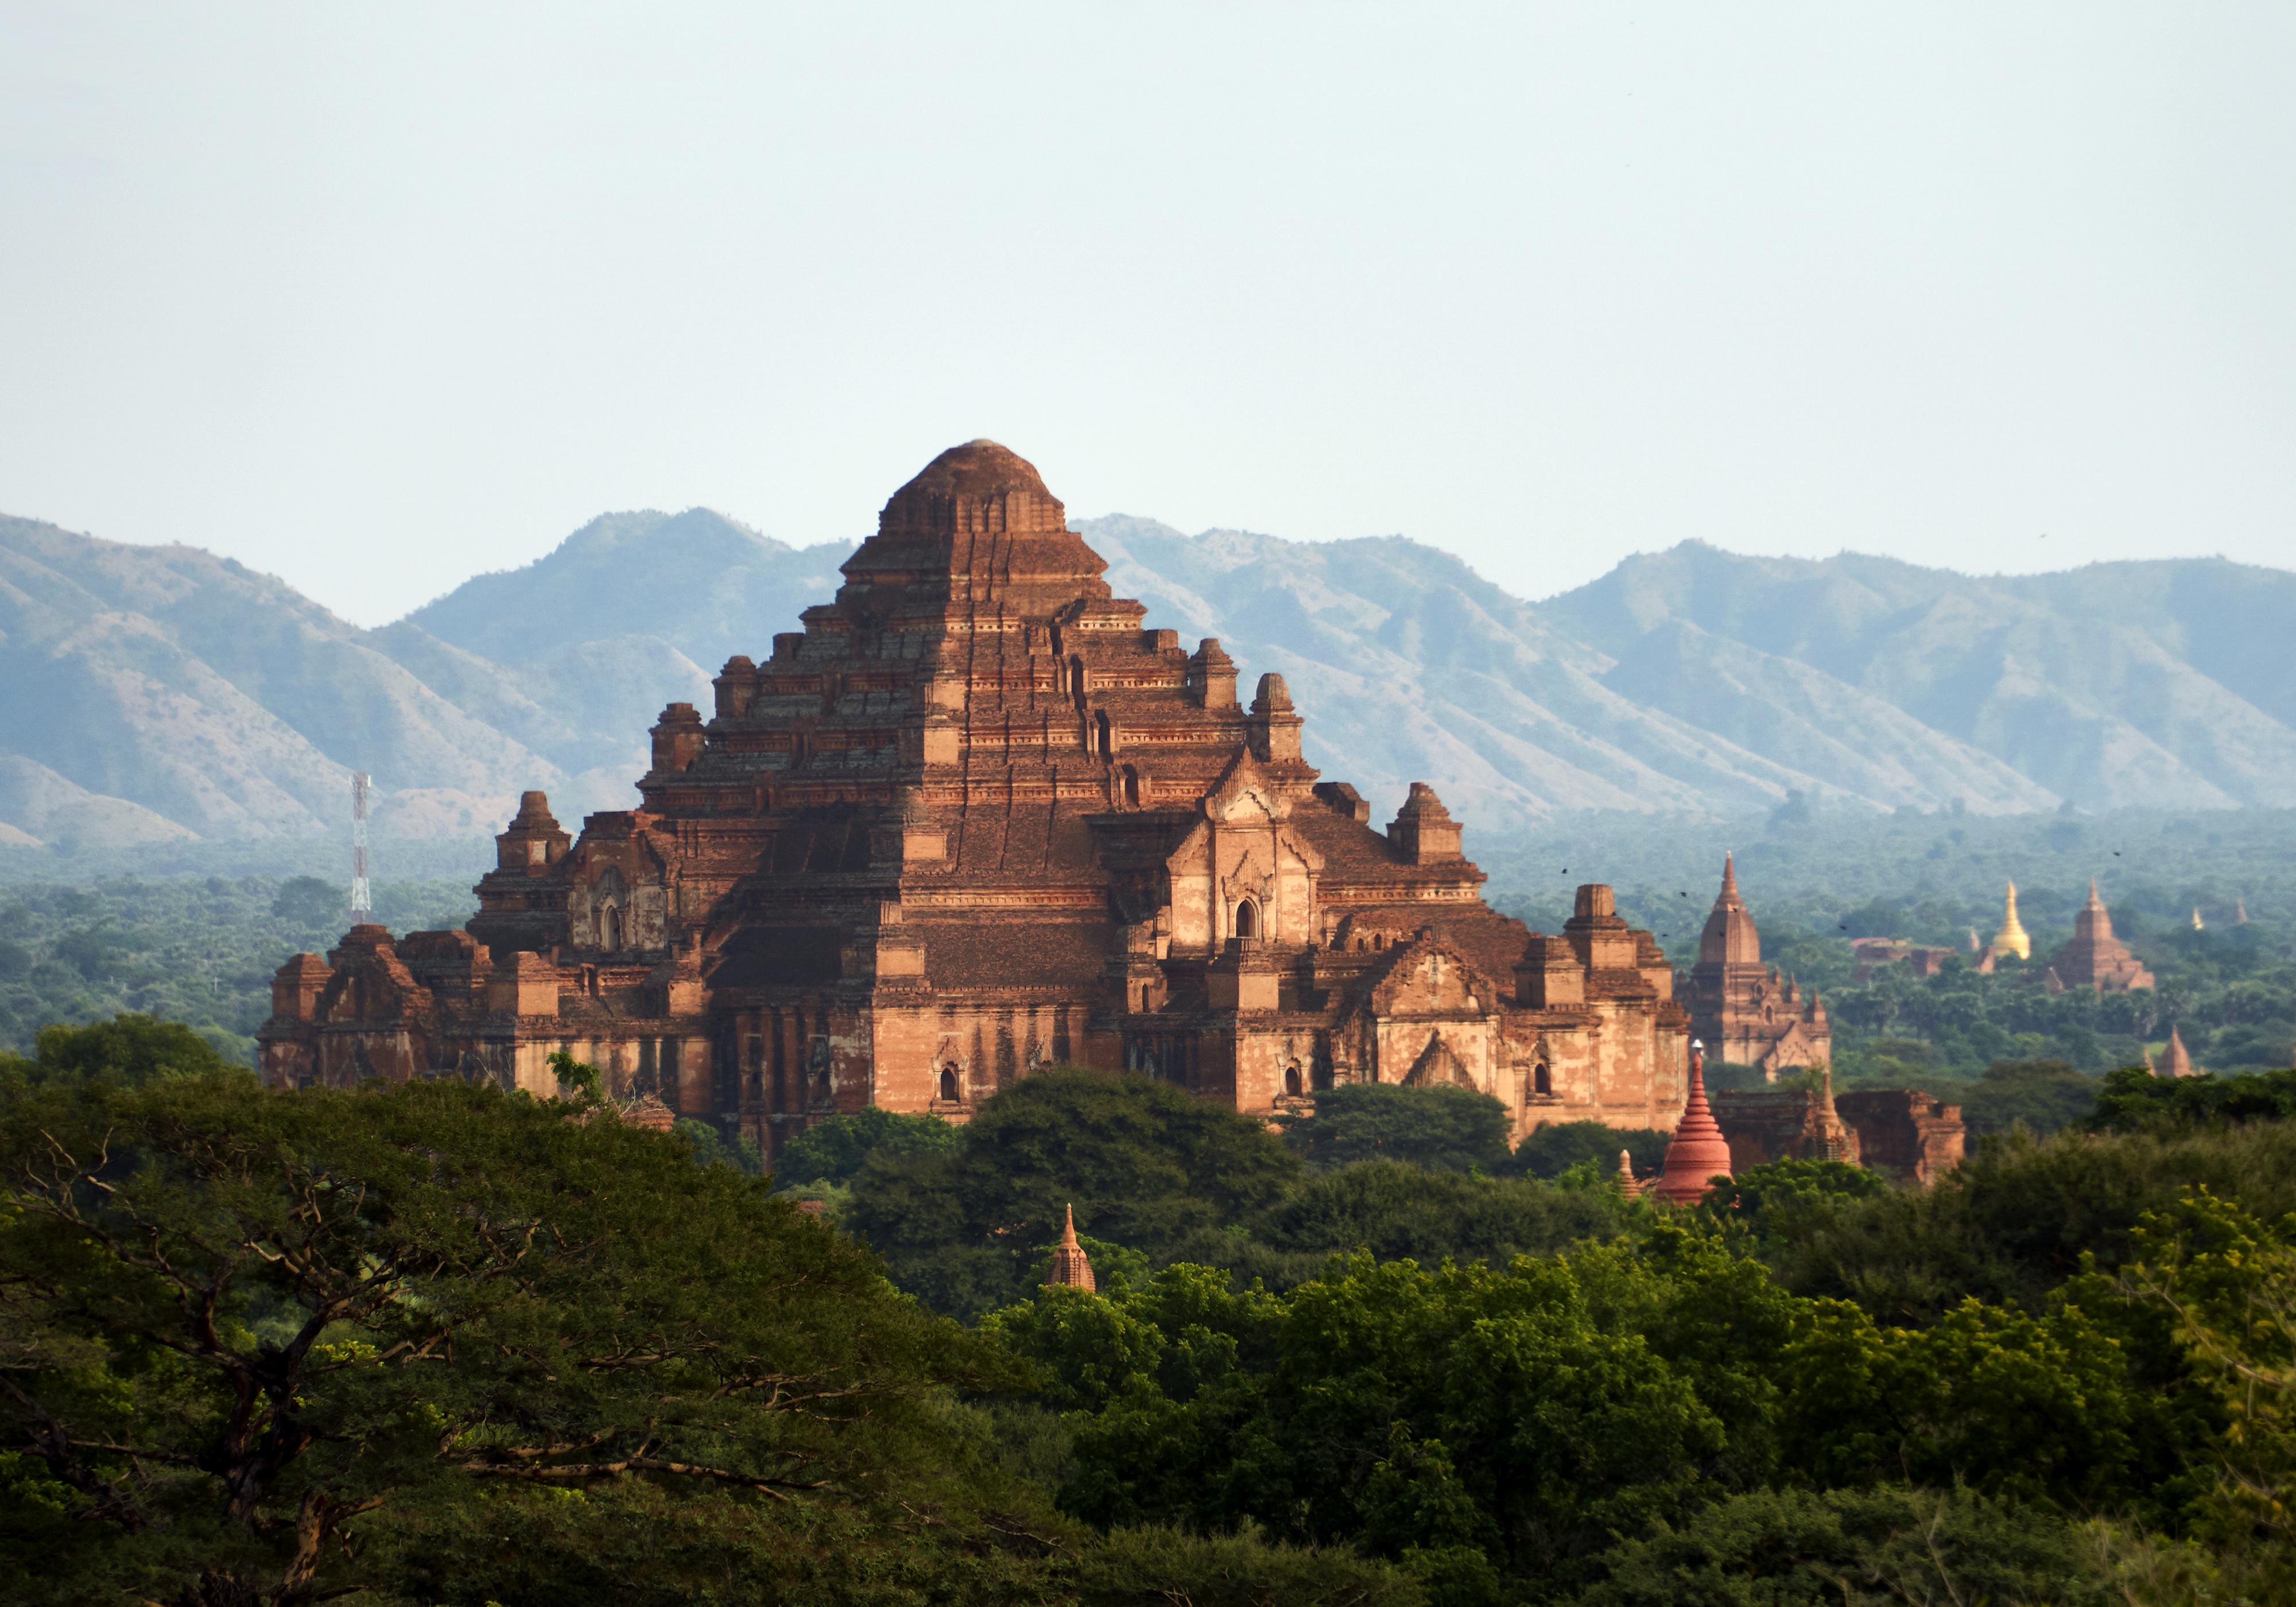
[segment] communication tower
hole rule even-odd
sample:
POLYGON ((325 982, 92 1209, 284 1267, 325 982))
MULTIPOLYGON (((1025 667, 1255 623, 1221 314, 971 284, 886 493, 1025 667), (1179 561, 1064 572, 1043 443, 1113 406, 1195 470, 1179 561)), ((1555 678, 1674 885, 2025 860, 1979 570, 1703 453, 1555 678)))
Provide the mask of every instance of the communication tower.
POLYGON ((369 878, 367 831, 370 779, 366 772, 355 772, 352 777, 353 825, 353 875, 350 898, 350 916, 352 924, 363 924, 372 920, 372 906, 369 878))

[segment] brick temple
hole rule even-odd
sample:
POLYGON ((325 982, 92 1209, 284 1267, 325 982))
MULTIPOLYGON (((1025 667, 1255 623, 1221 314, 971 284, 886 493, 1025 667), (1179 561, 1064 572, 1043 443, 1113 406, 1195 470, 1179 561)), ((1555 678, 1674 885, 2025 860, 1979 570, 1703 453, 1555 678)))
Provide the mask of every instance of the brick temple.
POLYGON ((1190 649, 1120 598, 1030 463, 991 442, 946 451, 885 504, 876 531, 842 567, 844 585, 758 661, 736 655, 716 678, 709 715, 678 702, 661 714, 636 809, 590 815, 573 836, 531 791, 503 834, 468 930, 391 935, 362 924, 324 958, 299 955, 278 972, 261 1063, 280 1086, 455 1074, 554 1093, 546 1057, 561 1048, 603 1068, 611 1088, 757 1137, 769 1151, 813 1119, 872 1104, 964 1119, 981 1101, 1037 1069, 1070 1062, 1164 1078, 1237 1110, 1262 1113, 1341 1082, 1454 1084, 1496 1095, 1521 1133, 1549 1120, 1671 1129, 1686 1098, 1688 1021, 1656 941, 1617 915, 1609 887, 1584 885, 1560 934, 1539 934, 1488 907, 1456 822, 1422 783, 1382 827, 1352 786, 1325 780, 1302 758, 1302 720, 1280 675, 1264 674, 1245 706, 1234 661, 1210 638, 1190 649))
POLYGON ((1726 854, 1721 886, 1701 935, 1696 963, 1678 982, 1695 1034, 1716 1059, 1758 1068, 1773 1082, 1784 1070, 1826 1067, 1831 1062, 1831 1027, 1821 999, 1813 990, 1806 998, 1798 982, 1762 962, 1759 932, 1740 892, 1734 873, 1734 857, 1726 854))

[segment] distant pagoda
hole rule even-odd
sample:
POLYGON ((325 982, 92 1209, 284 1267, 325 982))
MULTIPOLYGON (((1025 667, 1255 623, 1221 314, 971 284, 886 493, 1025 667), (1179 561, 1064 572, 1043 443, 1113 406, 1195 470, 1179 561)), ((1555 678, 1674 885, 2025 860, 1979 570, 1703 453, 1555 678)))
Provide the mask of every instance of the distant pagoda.
POLYGON ((1073 1209, 1066 1207, 1064 1226, 1062 1237, 1053 1252, 1044 1281, 1046 1286, 1062 1285, 1078 1288, 1089 1292, 1096 1292, 1096 1281, 1087 1256, 1078 1241, 1073 1222, 1073 1209))

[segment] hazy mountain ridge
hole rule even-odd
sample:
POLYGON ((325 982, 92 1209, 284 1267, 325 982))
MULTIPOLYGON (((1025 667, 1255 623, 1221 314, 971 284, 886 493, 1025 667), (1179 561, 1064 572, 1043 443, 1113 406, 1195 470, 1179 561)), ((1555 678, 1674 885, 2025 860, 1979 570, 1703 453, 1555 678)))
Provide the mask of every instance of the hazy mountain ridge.
POLYGON ((1687 542, 1665 553, 1631 557, 1601 579, 1539 605, 1554 625, 1623 660, 1660 627, 1677 620, 1764 655, 1807 665, 1885 702, 2082 806, 2223 807, 2284 802, 2296 794, 2296 680, 2277 646, 2296 625, 2296 575, 2211 559, 2103 564, 2049 575, 1978 578, 1855 553, 1822 561, 1744 558, 1687 542), (2205 656, 2230 685, 2184 655, 2205 656))
MULTIPOLYGON (((2047 576, 1976 578, 1860 554, 1816 561, 1738 557, 1693 542, 1628 560, 1599 581, 1536 604, 1505 592, 1454 556, 1399 537, 1308 544, 1226 529, 1190 536, 1148 519, 1115 514, 1076 524, 1108 562, 1111 586, 1148 604, 1150 624, 1222 639, 1250 682, 1269 668, 1283 673, 1304 715, 1309 758, 1384 803, 1422 778, 1484 831, 1587 808, 1743 814, 1799 791, 1877 808, 1963 804, 1980 813, 2121 806, 2235 807, 2296 798, 2296 575, 2208 560, 2102 565, 2047 576)), ((704 509, 604 514, 526 567, 480 576, 378 631, 350 626, 279 580, 196 549, 111 544, 26 520, 0 521, 0 843, 299 834, 340 823, 351 767, 373 772, 382 797, 378 829, 399 836, 466 834, 493 826, 525 786, 550 788, 562 816, 629 804, 654 715, 669 700, 709 705, 710 675, 733 652, 762 658, 804 609, 833 594, 848 544, 792 548, 704 509)))

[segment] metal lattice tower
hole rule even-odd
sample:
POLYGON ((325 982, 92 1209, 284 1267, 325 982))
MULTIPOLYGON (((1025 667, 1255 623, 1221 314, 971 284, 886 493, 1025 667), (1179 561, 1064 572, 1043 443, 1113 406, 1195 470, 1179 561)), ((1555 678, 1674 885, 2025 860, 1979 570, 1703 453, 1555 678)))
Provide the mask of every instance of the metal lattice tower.
POLYGON ((370 778, 367 773, 358 771, 352 775, 353 826, 353 876, 350 898, 350 917, 353 924, 365 923, 373 918, 369 878, 367 831, 370 778))

